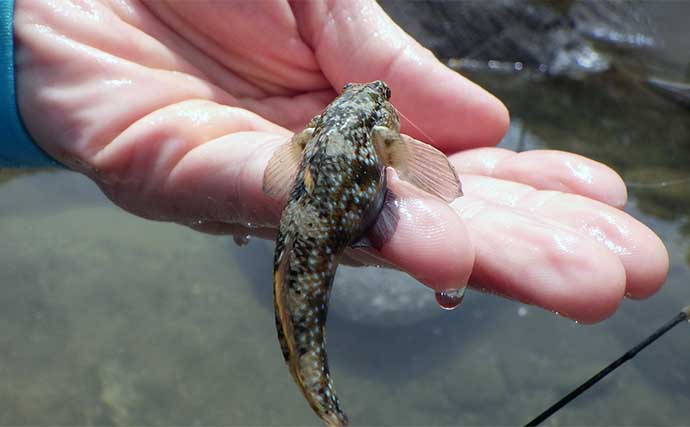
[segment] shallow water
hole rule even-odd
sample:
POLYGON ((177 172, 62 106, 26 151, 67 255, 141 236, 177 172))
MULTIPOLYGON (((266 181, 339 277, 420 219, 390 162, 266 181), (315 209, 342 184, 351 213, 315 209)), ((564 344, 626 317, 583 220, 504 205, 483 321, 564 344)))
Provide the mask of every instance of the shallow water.
MULTIPOLYGON (((142 220, 113 207, 86 178, 65 171, 41 171, 22 174, 0 173, 0 270, 3 294, 0 300, 0 425, 29 425, 151 425, 168 424, 315 425, 319 424, 294 385, 279 353, 271 306, 271 248, 266 243, 254 240, 239 248, 228 238, 202 235, 179 226, 142 220)), ((650 92, 632 79, 609 75, 583 82, 535 80, 527 76, 472 76, 508 103, 514 122, 503 146, 517 149, 556 148, 584 154, 616 167, 629 185, 630 203, 626 210, 656 231, 666 243, 671 257, 671 271, 664 289, 646 301, 625 301, 612 319, 587 327, 535 308, 469 290, 460 309, 447 313, 434 306, 432 293, 426 293, 429 306, 412 305, 405 322, 391 312, 376 319, 354 316, 343 296, 335 294, 329 328, 329 354, 338 393, 354 425, 489 425, 522 424, 650 333, 690 302, 690 112, 650 92)), ((690 419, 690 327, 681 325, 551 419, 552 425, 683 425, 690 419)))

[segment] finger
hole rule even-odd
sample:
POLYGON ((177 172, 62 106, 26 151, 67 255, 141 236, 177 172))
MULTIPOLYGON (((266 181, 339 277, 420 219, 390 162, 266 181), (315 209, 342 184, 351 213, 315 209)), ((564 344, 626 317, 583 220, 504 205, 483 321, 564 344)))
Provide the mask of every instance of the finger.
POLYGON ((463 151, 450 156, 450 160, 459 173, 489 176, 505 180, 519 182, 541 190, 553 190, 581 195, 621 209, 627 201, 627 189, 621 177, 606 165, 576 154, 554 150, 534 150, 517 153, 506 149, 490 147, 463 151))
MULTIPOLYGON (((32 136, 49 154, 70 167, 84 172, 83 164, 89 164, 91 156, 110 144, 112 140, 142 118, 168 106, 196 99, 208 99, 218 103, 231 104, 237 103, 234 98, 205 80, 175 71, 147 67, 128 61, 105 49, 114 47, 86 44, 94 40, 81 40, 67 30, 78 33, 74 27, 61 22, 55 23, 48 19, 50 8, 35 15, 25 16, 21 19, 30 23, 20 26, 17 33, 22 45, 17 76, 19 100, 22 115, 32 136)), ((40 5, 46 2, 33 2, 40 5)))
MULTIPOLYGON (((154 15, 158 10, 183 6, 180 1, 170 5, 159 2, 129 2, 91 2, 87 4, 64 0, 46 2, 22 2, 17 5, 15 20, 18 38, 39 48, 40 55, 42 45, 49 52, 54 49, 65 50, 45 35, 49 33, 62 35, 63 41, 71 42, 79 55, 85 53, 86 48, 91 51, 98 50, 110 56, 155 70, 171 70, 211 82, 237 96, 249 96, 258 97, 266 95, 263 91, 222 65, 209 54, 220 49, 210 41, 189 32, 189 25, 176 28, 173 22, 160 22, 154 15)), ((212 19, 214 24, 221 19, 225 19, 224 28, 228 28, 227 16, 220 18, 211 4, 196 8, 195 12, 208 14, 196 22, 192 16, 190 21, 202 24, 207 31, 212 19)), ((63 61, 59 66, 72 68, 73 64, 63 61)), ((94 71, 82 63, 78 68, 94 71)), ((247 19, 236 12, 234 17, 247 19)), ((230 55, 226 50, 222 50, 226 57, 230 55)), ((103 71, 107 72, 108 67, 102 67, 103 71)), ((82 59, 75 56, 75 60, 82 59)))
MULTIPOLYGON (((206 53, 204 60, 211 58, 217 68, 228 70, 262 90, 264 96, 259 96, 254 92, 244 91, 254 97, 266 97, 272 95, 292 96, 305 91, 330 89, 330 84, 324 77, 310 47, 303 42, 289 6, 284 1, 262 2, 249 1, 235 2, 180 2, 146 1, 146 8, 180 36, 181 41, 190 40, 199 51, 206 53)), ((172 39, 171 48, 179 50, 180 41, 172 39)), ((207 66, 203 68, 207 72, 214 69, 207 66)))
MULTIPOLYGON (((489 207, 498 207, 512 210, 537 220, 551 221, 565 227, 594 242, 618 258, 625 271, 626 281, 626 292, 629 296, 637 298, 646 297, 657 291, 664 282, 668 269, 668 255, 663 244, 655 234, 641 223, 626 213, 605 204, 580 196, 550 191, 537 191, 523 184, 474 175, 467 175, 462 177, 464 190, 468 198, 459 203, 465 203, 469 200, 479 201, 489 207)), ((601 260, 602 266, 607 264, 601 260)))
POLYGON ((280 205, 262 193, 262 173, 274 147, 288 139, 290 133, 245 110, 219 105, 209 101, 188 101, 160 109, 144 117, 129 127, 104 148, 87 160, 94 170, 90 173, 108 196, 125 209, 148 218, 189 223, 196 221, 233 223, 248 226, 274 225, 279 214, 280 205))
POLYGON ((472 241, 476 249, 476 260, 470 283, 484 290, 545 308, 582 322, 596 322, 609 316, 615 311, 624 295, 625 287, 625 272, 617 256, 593 240, 550 220, 539 220, 528 214, 503 206, 492 205, 482 200, 467 195, 456 200, 452 205, 466 224, 472 241))
POLYGON ((292 5, 299 24, 304 29, 303 35, 311 45, 324 73, 333 85, 338 88, 349 82, 361 82, 383 79, 390 85, 393 94, 392 102, 413 125, 403 119, 403 132, 436 145, 442 150, 450 152, 477 146, 495 145, 506 132, 509 120, 507 110, 499 100, 475 84, 441 64, 429 51, 420 45, 393 22, 375 2, 368 0, 343 2, 298 2, 292 5))
POLYGON ((424 193, 398 179, 394 174, 387 179, 388 189, 396 195, 396 204, 399 217, 397 228, 390 240, 386 242, 380 250, 380 254, 389 262, 408 273, 424 284, 437 291, 452 289, 462 289, 466 286, 474 264, 475 252, 464 224, 447 203, 424 193))

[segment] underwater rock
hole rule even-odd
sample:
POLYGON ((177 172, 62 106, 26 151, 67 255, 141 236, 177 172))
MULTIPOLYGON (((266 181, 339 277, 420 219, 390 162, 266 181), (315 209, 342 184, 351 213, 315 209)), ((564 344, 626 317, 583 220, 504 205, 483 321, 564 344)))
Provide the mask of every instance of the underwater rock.
POLYGON ((591 42, 631 50, 655 47, 652 28, 639 4, 627 2, 560 1, 556 2, 506 0, 487 2, 405 2, 382 0, 381 5, 404 29, 443 59, 460 59, 453 63, 461 69, 468 68, 510 72, 524 70, 535 70, 553 76, 564 76, 578 79, 608 70, 611 66, 610 58, 591 42))

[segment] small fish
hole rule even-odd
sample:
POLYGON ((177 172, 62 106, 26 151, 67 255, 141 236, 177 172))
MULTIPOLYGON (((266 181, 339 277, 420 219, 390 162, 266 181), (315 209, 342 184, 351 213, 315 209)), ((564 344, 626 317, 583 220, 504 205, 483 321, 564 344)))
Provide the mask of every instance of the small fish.
POLYGON ((341 408, 332 383, 327 360, 325 328, 330 293, 338 262, 344 251, 351 246, 380 248, 394 232, 397 225, 396 197, 386 187, 386 167, 394 167, 399 177, 444 200, 450 201, 462 195, 458 177, 445 155, 431 146, 399 133, 399 118, 390 101, 390 88, 382 80, 364 84, 348 83, 340 95, 319 115, 315 116, 303 130, 276 150, 265 171, 263 187, 265 193, 278 200, 287 200, 280 222, 274 257, 274 298, 276 326, 283 355, 293 377, 315 413, 328 425, 336 426, 347 425, 348 420, 341 408))

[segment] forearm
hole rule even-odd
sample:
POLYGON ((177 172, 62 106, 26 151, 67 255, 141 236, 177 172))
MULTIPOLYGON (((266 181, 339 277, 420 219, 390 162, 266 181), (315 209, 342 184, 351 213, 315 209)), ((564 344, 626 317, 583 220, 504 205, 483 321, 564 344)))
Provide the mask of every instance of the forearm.
POLYGON ((60 164, 49 156, 34 143, 24 126, 17 108, 15 82, 13 24, 14 0, 1 0, 0 5, 0 167, 60 167, 60 164))

